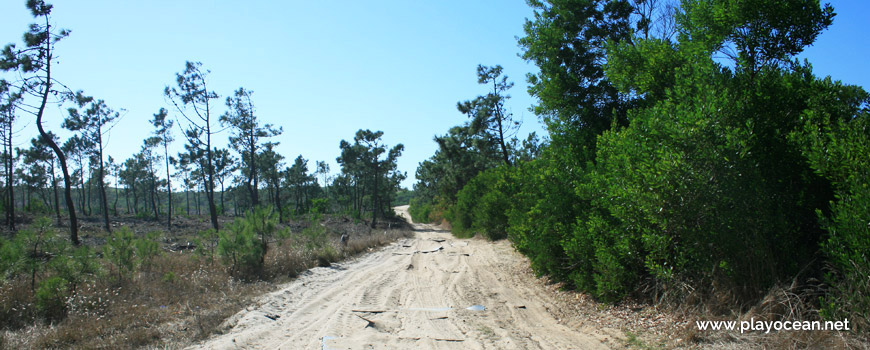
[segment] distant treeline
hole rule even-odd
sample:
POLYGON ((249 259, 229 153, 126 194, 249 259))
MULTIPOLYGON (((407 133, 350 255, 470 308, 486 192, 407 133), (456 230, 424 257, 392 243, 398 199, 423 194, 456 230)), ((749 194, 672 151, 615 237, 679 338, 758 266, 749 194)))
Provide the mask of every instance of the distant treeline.
POLYGON ((52 6, 42 1, 28 1, 27 6, 37 22, 28 28, 22 45, 8 44, 0 54, 0 71, 7 72, 0 77, 0 158, 3 170, 1 204, 9 230, 16 231, 16 207, 39 212, 53 212, 60 221, 62 214, 69 218, 70 238, 73 244, 79 244, 77 214, 102 216, 106 231, 111 231, 110 215, 129 214, 166 219, 169 229, 174 214, 208 213, 214 230, 219 229, 217 217, 229 213, 237 215, 259 206, 274 206, 281 223, 287 214, 307 213, 316 203, 319 209, 370 218, 373 227, 379 217, 389 214, 401 182, 407 175, 397 170, 397 160, 405 148, 400 144, 391 148, 383 144, 381 131, 359 130, 351 141, 339 142, 340 157, 336 158, 342 169, 332 177, 327 163, 318 161, 313 172, 308 170, 308 161, 300 154, 288 167, 284 157, 275 150, 278 142, 272 141, 284 131, 281 127, 259 122, 253 102, 253 92, 241 87, 223 100, 218 93, 209 88, 209 71, 198 62, 186 62, 183 71, 166 77, 171 83, 161 91, 171 106, 155 106, 156 112, 150 122, 154 127, 151 137, 144 140, 140 151, 127 160, 117 161, 105 153, 105 137, 120 121, 119 114, 102 100, 71 89, 75 82, 58 82, 52 75, 52 64, 56 64, 55 44, 69 35, 69 31, 55 26, 51 21, 52 6), (72 132, 72 137, 62 140, 43 127, 42 119, 47 105, 67 106, 62 127, 72 132), (32 115, 40 135, 31 140, 29 148, 13 148, 18 124, 32 115), (216 148, 212 140, 223 130, 228 130, 230 149, 216 148), (185 142, 183 152, 171 155, 168 149, 180 132, 185 142))

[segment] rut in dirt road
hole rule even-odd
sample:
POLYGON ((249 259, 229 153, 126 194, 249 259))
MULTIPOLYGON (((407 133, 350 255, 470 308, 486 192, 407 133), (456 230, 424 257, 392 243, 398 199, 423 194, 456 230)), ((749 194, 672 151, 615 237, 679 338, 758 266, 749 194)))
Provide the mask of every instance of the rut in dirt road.
POLYGON ((257 304, 236 315, 225 323, 224 333, 196 347, 210 349, 560 349, 587 349, 619 347, 614 330, 589 328, 573 329, 558 322, 547 309, 553 304, 546 291, 538 285, 521 279, 515 272, 529 264, 505 242, 454 239, 449 233, 428 225, 416 225, 417 231, 414 239, 404 239, 385 248, 345 263, 310 270, 280 290, 263 296, 257 304))

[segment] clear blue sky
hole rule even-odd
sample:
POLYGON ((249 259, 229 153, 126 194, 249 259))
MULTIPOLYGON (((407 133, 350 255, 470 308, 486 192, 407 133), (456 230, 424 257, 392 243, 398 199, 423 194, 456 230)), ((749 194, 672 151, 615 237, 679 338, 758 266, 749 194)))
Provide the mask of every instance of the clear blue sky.
MULTIPOLYGON (((532 131, 544 134, 537 118, 527 110, 535 102, 526 92, 525 74, 537 69, 519 58, 515 36, 522 36, 523 21, 533 13, 522 0, 422 1, 177 1, 87 1, 56 0, 53 13, 54 23, 73 32, 57 46, 58 64, 54 66, 56 77, 72 88, 105 100, 111 108, 125 109, 124 116, 111 134, 107 152, 121 162, 137 151, 152 129, 148 121, 161 106, 173 111, 161 93, 188 61, 200 61, 211 71, 210 86, 224 98, 240 86, 252 91, 259 120, 284 127, 279 150, 289 164, 299 154, 310 160, 309 168, 313 170, 315 160, 329 160, 333 173, 338 172, 339 140, 350 140, 359 128, 385 131, 384 140, 389 145, 404 143, 405 150, 398 167, 410 177, 403 185, 411 188, 418 163, 431 156, 437 147, 432 138, 467 119, 455 109, 456 103, 486 93, 486 87, 476 84, 476 66, 501 64, 515 85, 508 108, 525 122, 520 137, 532 131)), ((829 76, 847 83, 870 87, 870 71, 866 64, 870 49, 865 23, 870 3, 858 0, 831 1, 838 14, 832 27, 803 55, 813 63, 817 75, 829 76)), ((33 20, 21 0, 3 0, 0 4, 0 45, 21 42, 21 35, 33 20)), ((45 124, 48 129, 60 133, 61 109, 52 107, 45 124)), ((16 143, 25 148, 34 133, 23 132, 16 143)), ((226 146, 227 132, 217 136, 219 146, 226 146)), ((184 141, 177 132, 176 150, 180 150, 184 141)), ((221 99, 216 116, 226 110, 221 99)), ((35 127, 22 121, 20 126, 32 131, 35 127)))

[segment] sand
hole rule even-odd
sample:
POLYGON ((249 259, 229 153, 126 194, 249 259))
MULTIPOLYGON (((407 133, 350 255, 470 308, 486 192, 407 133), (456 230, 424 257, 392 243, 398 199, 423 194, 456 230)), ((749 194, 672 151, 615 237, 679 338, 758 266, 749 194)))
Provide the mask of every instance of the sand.
MULTIPOLYGON (((313 269, 230 318, 221 327, 223 333, 193 347, 209 349, 601 349, 621 346, 609 337, 610 330, 587 328, 573 329, 554 317, 550 310, 555 304, 550 293, 538 283, 529 283, 528 276, 516 272, 528 267, 528 261, 514 250, 507 241, 491 242, 480 239, 458 239, 432 225, 415 224, 415 238, 401 240, 387 247, 330 267, 313 269)), ((407 206, 396 210, 407 216, 407 206)))

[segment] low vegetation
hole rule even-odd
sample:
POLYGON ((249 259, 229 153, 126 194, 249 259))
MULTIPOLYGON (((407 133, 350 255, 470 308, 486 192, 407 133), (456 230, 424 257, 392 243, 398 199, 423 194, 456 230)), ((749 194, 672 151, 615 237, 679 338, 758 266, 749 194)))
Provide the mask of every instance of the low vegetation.
POLYGON ((182 71, 165 77, 172 82, 160 90, 168 106, 155 106, 151 134, 132 157, 118 162, 107 154, 108 135, 123 119, 106 101, 75 91, 52 75, 52 65, 60 64, 54 47, 71 33, 54 23, 51 4, 41 0, 25 1, 36 23, 27 27, 22 44, 5 44, 0 55, 0 155, 3 171, 0 206, 5 218, 0 243, 0 348, 129 348, 147 346, 175 348, 210 335, 219 323, 259 294, 309 268, 323 266, 386 243, 408 231, 384 228, 403 226, 392 214, 393 203, 409 200, 413 193, 406 190, 397 198, 405 174, 396 168, 404 147, 400 144, 389 147, 382 142, 383 131, 358 130, 351 141, 337 140, 340 170, 332 176, 327 162, 317 160, 315 171, 308 171, 309 160, 299 155, 288 165, 273 139, 284 131, 280 126, 261 123, 255 111, 252 92, 240 87, 224 100, 226 108, 220 116, 221 97, 211 89, 210 71, 200 62, 186 62, 182 71), (70 132, 65 140, 44 129, 43 116, 46 108, 64 111, 62 127, 70 132), (40 135, 30 140, 29 148, 15 148, 24 117, 33 118, 40 135), (230 149, 217 148, 215 136, 227 129, 230 149), (183 152, 171 154, 179 129, 185 143, 183 152), (337 245, 341 234, 351 235, 348 245, 337 245))
POLYGON ((402 222, 389 218, 387 224, 398 229, 372 229, 366 223, 341 216, 310 214, 288 224, 280 224, 272 208, 258 208, 241 218, 237 218, 218 234, 209 230, 206 220, 198 221, 197 230, 167 236, 165 231, 145 232, 134 224, 124 225, 112 232, 101 234, 105 244, 73 246, 45 216, 37 218, 10 239, 0 239, 0 269, 4 280, 0 288, 0 347, 22 349, 166 346, 177 347, 205 338, 214 333, 223 320, 250 304, 254 298, 312 267, 324 266, 388 243, 410 233, 402 222), (344 248, 337 243, 342 232, 350 235, 350 241, 344 248))

